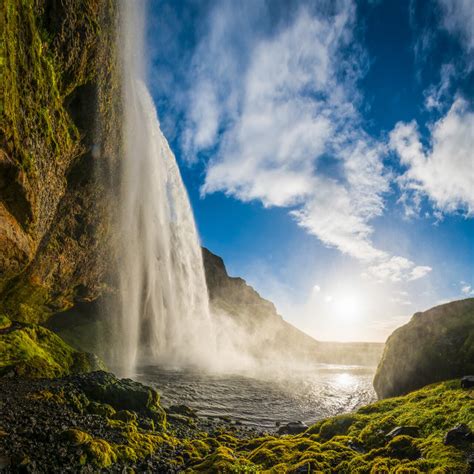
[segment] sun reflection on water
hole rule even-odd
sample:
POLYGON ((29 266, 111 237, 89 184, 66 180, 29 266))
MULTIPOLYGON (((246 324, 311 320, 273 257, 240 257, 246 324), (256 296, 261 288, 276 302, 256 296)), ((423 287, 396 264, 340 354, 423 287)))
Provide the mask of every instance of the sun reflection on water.
POLYGON ((335 384, 342 387, 347 388, 351 386, 356 384, 357 381, 353 374, 347 373, 340 373, 335 376, 335 384))

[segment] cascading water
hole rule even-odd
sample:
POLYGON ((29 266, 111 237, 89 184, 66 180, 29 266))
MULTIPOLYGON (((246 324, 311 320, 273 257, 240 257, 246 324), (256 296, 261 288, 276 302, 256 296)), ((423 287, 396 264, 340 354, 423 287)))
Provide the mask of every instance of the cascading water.
POLYGON ((143 362, 176 366, 193 365, 208 365, 214 357, 215 343, 200 246, 190 203, 174 156, 161 130, 155 107, 143 80, 144 74, 143 59, 144 2, 123 1, 121 7, 122 20, 121 37, 123 104, 124 119, 123 130, 124 146, 121 173, 119 229, 120 236, 118 321, 114 336, 116 350, 113 359, 116 370, 126 374, 132 374, 137 364, 143 362))

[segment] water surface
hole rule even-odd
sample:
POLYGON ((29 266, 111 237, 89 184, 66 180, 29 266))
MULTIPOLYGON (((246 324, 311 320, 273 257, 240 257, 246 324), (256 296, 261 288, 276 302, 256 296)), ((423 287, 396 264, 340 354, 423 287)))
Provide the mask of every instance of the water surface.
POLYGON ((320 364, 310 370, 295 370, 277 375, 273 373, 255 375, 251 373, 213 375, 191 370, 176 370, 153 366, 141 367, 134 378, 155 388, 160 392, 164 406, 175 404, 184 404, 196 409, 200 415, 214 418, 227 417, 242 424, 265 430, 275 429, 276 424, 299 420, 309 424, 326 417, 352 411, 360 406, 374 401, 376 397, 372 385, 372 381, 375 369, 371 367, 320 364))

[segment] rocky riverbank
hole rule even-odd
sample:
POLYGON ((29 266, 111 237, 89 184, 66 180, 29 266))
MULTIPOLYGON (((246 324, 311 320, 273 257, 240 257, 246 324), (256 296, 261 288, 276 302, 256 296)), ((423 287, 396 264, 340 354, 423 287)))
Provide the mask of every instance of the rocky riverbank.
POLYGON ((462 389, 459 381, 439 383, 402 397, 384 400, 361 408, 356 412, 322 420, 300 434, 283 436, 253 432, 230 423, 218 423, 202 418, 185 406, 163 409, 155 390, 130 380, 121 380, 104 371, 53 379, 2 378, 0 386, 0 471, 5 472, 214 472, 310 472, 317 471, 330 473, 409 472, 435 472, 469 473, 473 468, 474 391, 462 389))

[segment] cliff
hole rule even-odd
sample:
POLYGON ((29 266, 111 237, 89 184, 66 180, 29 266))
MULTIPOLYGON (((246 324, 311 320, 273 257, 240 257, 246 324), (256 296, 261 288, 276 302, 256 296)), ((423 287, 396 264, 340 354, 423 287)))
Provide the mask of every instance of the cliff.
POLYGON ((383 344, 373 343, 346 343, 317 341, 287 322, 278 314, 274 304, 263 298, 241 278, 229 276, 222 258, 203 248, 203 258, 212 312, 223 320, 230 319, 234 326, 233 331, 240 334, 241 339, 249 342, 252 355, 260 357, 282 357, 290 360, 295 359, 304 363, 312 363, 316 362, 349 364, 376 365, 380 358, 383 348, 383 344))
POLYGON ((403 394, 432 383, 474 373, 474 297, 437 306, 426 311, 415 313, 407 324, 399 328, 388 338, 382 358, 378 366, 374 381, 374 387, 379 397, 384 398, 403 394))
POLYGON ((91 300, 97 297, 104 288, 107 269, 107 230, 110 214, 107 209, 107 191, 98 177, 117 155, 120 132, 119 120, 120 96, 115 47, 117 14, 115 1, 109 0, 35 0, 27 1, 5 0, 0 7, 2 74, 0 122, 0 310, 13 319, 28 322, 43 322, 51 314, 71 307, 75 302, 91 300))

